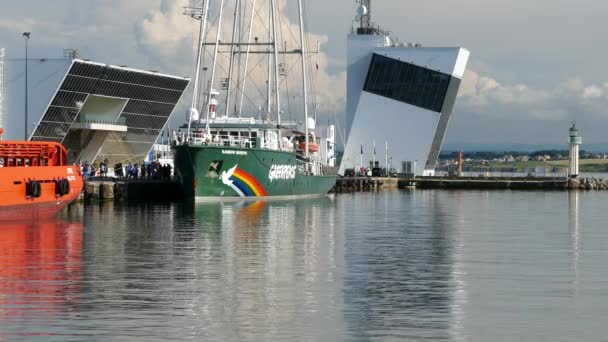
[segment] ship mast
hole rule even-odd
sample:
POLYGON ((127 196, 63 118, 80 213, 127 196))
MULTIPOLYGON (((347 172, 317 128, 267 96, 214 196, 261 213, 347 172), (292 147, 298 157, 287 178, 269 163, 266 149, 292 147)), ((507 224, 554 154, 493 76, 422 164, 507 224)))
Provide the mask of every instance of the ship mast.
MULTIPOLYGON (((271 83, 272 73, 272 55, 271 46, 266 48, 267 54, 267 72, 266 95, 266 119, 270 121, 271 105, 272 87, 271 83)), ((270 0, 269 2, 268 15, 269 25, 272 20, 273 16, 273 8, 270 0)), ((268 41, 271 42, 273 37, 271 27, 268 27, 268 41)))
MULTIPOLYGON (((218 53, 221 35, 222 20, 225 0, 221 0, 220 5, 217 28, 217 32, 215 46, 210 82, 212 88, 215 76, 218 53)), ((209 119, 210 111, 209 104, 211 103, 212 95, 212 89, 209 89, 207 96, 207 100, 205 105, 206 119, 206 133, 210 135, 210 130, 209 119)), ((205 0, 207 4, 210 0, 205 0)))
POLYGON ((299 17, 300 31, 301 53, 302 84, 303 90, 303 108, 304 112, 305 132, 305 158, 308 159, 309 157, 309 145, 308 132, 309 128, 308 117, 307 92, 306 70, 305 55, 305 50, 304 24, 303 15, 302 4, 302 0, 298 0, 299 17))
POLYGON ((243 75, 243 81, 241 85, 240 103, 239 104, 238 115, 241 116, 243 104, 245 88, 246 83, 247 79, 247 73, 249 61, 252 33, 255 10, 256 0, 252 0, 252 8, 251 15, 249 23, 249 28, 247 46, 245 62, 243 75))
MULTIPOLYGON (((230 116, 229 114, 230 110, 231 90, 232 77, 233 73, 233 66, 234 62, 233 59, 235 55, 235 49, 236 45, 231 45, 231 48, 229 62, 229 67, 227 83, 227 91, 225 109, 226 116, 230 116)), ((233 44, 236 41, 237 29, 240 19, 240 0, 236 0, 234 15, 232 33, 232 40, 233 44)), ((240 34, 239 36, 239 42, 240 40, 240 34)), ((238 46, 240 50, 240 45, 238 45, 238 46)), ((240 59, 240 53, 239 56, 240 59)))
POLYGON ((277 25, 276 22, 276 11, 275 0, 271 0, 272 24, 273 43, 274 59, 275 90, 276 103, 275 103, 277 115, 277 124, 279 128, 278 136, 279 140, 279 147, 280 149, 281 133, 281 110, 280 101, 279 82, 278 49, 277 25))
POLYGON ((199 18, 200 22, 201 20, 200 26, 198 46, 197 59, 196 66, 195 79, 191 106, 188 123, 188 130, 186 139, 189 140, 191 127, 192 117, 193 112, 196 111, 199 103, 199 80, 200 76, 201 62, 203 51, 203 47, 204 37, 206 29, 208 18, 209 1, 206 0, 201 13, 201 8, 185 8, 185 14, 190 16, 194 18, 199 18))

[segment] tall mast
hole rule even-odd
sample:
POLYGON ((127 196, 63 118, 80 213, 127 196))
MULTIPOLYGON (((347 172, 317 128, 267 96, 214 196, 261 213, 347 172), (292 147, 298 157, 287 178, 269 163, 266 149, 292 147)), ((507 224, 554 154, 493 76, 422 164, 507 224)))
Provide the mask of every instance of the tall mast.
MULTIPOLYGON (((192 99, 191 110, 188 125, 188 139, 190 134, 192 117, 192 109, 197 109, 199 100, 199 90, 201 62, 203 51, 203 45, 207 22, 209 5, 209 1, 205 1, 203 12, 199 15, 201 15, 200 20, 201 21, 200 26, 197 57, 195 78, 193 94, 192 99)), ((193 8, 194 9, 186 9, 185 13, 190 15, 193 17, 197 17, 197 9, 193 8)))
POLYGON ((308 132, 309 128, 308 121, 307 90, 306 72, 305 53, 306 49, 305 45, 304 28, 303 15, 302 4, 302 0, 298 0, 299 14, 300 33, 301 49, 301 58, 302 76, 303 98, 303 102, 305 129, 305 157, 308 158, 309 156, 309 145, 308 132))
MULTIPOLYGON (((242 46, 240 43, 238 46, 238 63, 237 68, 236 83, 235 88, 237 91, 241 89, 241 84, 242 58, 242 46)), ((240 0, 238 1, 239 13, 238 39, 242 43, 243 35, 244 15, 245 13, 243 7, 243 2, 240 0)), ((235 96, 235 104, 234 106, 235 116, 240 117, 240 111, 237 111, 237 107, 236 103, 238 100, 238 96, 235 96)))
POLYGON ((247 77, 247 73, 249 60, 250 52, 253 23, 255 11, 256 0, 252 0, 252 4, 251 15, 249 25, 249 29, 246 54, 245 65, 243 75, 243 81, 241 87, 241 94, 239 106, 239 117, 242 112, 243 102, 244 98, 245 88, 247 77))
MULTIPOLYGON (((229 116, 230 108, 231 87, 231 83, 232 79, 235 50, 236 45, 234 44, 236 40, 237 28, 237 24, 240 18, 239 13, 239 8, 240 0, 236 0, 235 5, 234 17, 232 37, 232 42, 230 54, 229 65, 229 69, 227 87, 227 92, 225 108, 225 112, 226 116, 229 116)), ((240 41, 240 35, 239 38, 240 41)))
MULTIPOLYGON (((220 41, 222 19, 225 0, 221 0, 220 4, 220 8, 218 21, 218 25, 216 39, 214 54, 212 69, 210 81, 210 87, 209 91, 207 95, 207 100, 205 108, 206 116, 206 128, 208 134, 210 131, 209 121, 210 109, 208 104, 211 102, 211 93, 212 93, 211 89, 213 86, 215 75, 217 60, 220 41)), ((208 4, 209 0, 206 0, 206 4, 208 4)))
MULTIPOLYGON (((272 27, 273 37, 272 44, 274 52, 274 63, 275 85, 275 103, 277 115, 277 124, 280 128, 281 124, 281 108, 280 103, 279 80, 278 55, 278 39, 276 27, 276 11, 275 0, 271 0, 272 22, 272 27)), ((279 142, 281 138, 281 132, 279 128, 279 142)))
MULTIPOLYGON (((267 119, 270 119, 271 105, 271 90, 272 84, 271 86, 272 68, 271 64, 272 62, 272 57, 270 49, 272 47, 268 47, 267 64, 267 86, 266 111, 267 119)), ((268 42, 272 41, 272 34, 271 25, 273 10, 272 0, 269 0, 269 13, 268 20, 269 18, 268 37, 268 42)))

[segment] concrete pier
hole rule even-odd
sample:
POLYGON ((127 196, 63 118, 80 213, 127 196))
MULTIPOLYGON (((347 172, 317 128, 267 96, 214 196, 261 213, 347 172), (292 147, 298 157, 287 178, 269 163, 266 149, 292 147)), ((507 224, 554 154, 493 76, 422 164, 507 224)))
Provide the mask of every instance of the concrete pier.
POLYGON ((145 201, 178 201, 182 200, 182 196, 179 185, 174 181, 164 180, 128 180, 105 179, 90 180, 85 182, 84 200, 112 200, 145 201))
MULTIPOLYGON (((402 189, 485 189, 544 190, 608 190, 608 180, 593 178, 536 177, 423 177, 407 178, 385 177, 339 177, 331 193, 341 193, 375 191, 402 189)), ((83 199, 88 200, 167 201, 183 201, 183 195, 177 182, 165 180, 155 180, 151 181, 139 180, 123 180, 101 179, 86 182, 83 199)))
POLYGON ((429 189, 506 189, 529 190, 566 190, 568 187, 568 180, 564 178, 536 177, 419 177, 412 180, 415 184, 416 188, 429 189))

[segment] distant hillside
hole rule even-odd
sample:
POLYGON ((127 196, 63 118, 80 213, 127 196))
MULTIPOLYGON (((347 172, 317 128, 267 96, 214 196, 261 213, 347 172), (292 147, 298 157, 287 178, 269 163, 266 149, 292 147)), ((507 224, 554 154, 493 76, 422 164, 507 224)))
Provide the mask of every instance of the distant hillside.
MULTIPOLYGON (((462 150, 465 152, 501 152, 508 151, 531 152, 543 150, 563 150, 568 148, 568 143, 560 144, 540 144, 536 145, 532 144, 469 144, 465 143, 461 144, 455 143, 444 144, 442 150, 443 152, 458 151, 462 150)), ((598 153, 604 153, 608 152, 608 143, 598 143, 594 144, 582 144, 581 149, 589 152, 598 153)))

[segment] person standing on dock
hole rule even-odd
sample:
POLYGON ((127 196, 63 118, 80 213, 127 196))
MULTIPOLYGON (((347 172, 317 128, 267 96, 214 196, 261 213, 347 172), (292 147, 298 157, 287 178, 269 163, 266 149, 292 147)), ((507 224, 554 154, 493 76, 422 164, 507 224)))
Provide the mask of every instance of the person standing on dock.
POLYGON ((138 163, 135 163, 133 166, 132 170, 133 174, 133 177, 136 181, 138 178, 139 171, 139 167, 138 163))
POLYGON ((152 169, 152 163, 149 163, 147 166, 146 172, 147 174, 147 180, 149 181, 151 179, 152 169))

